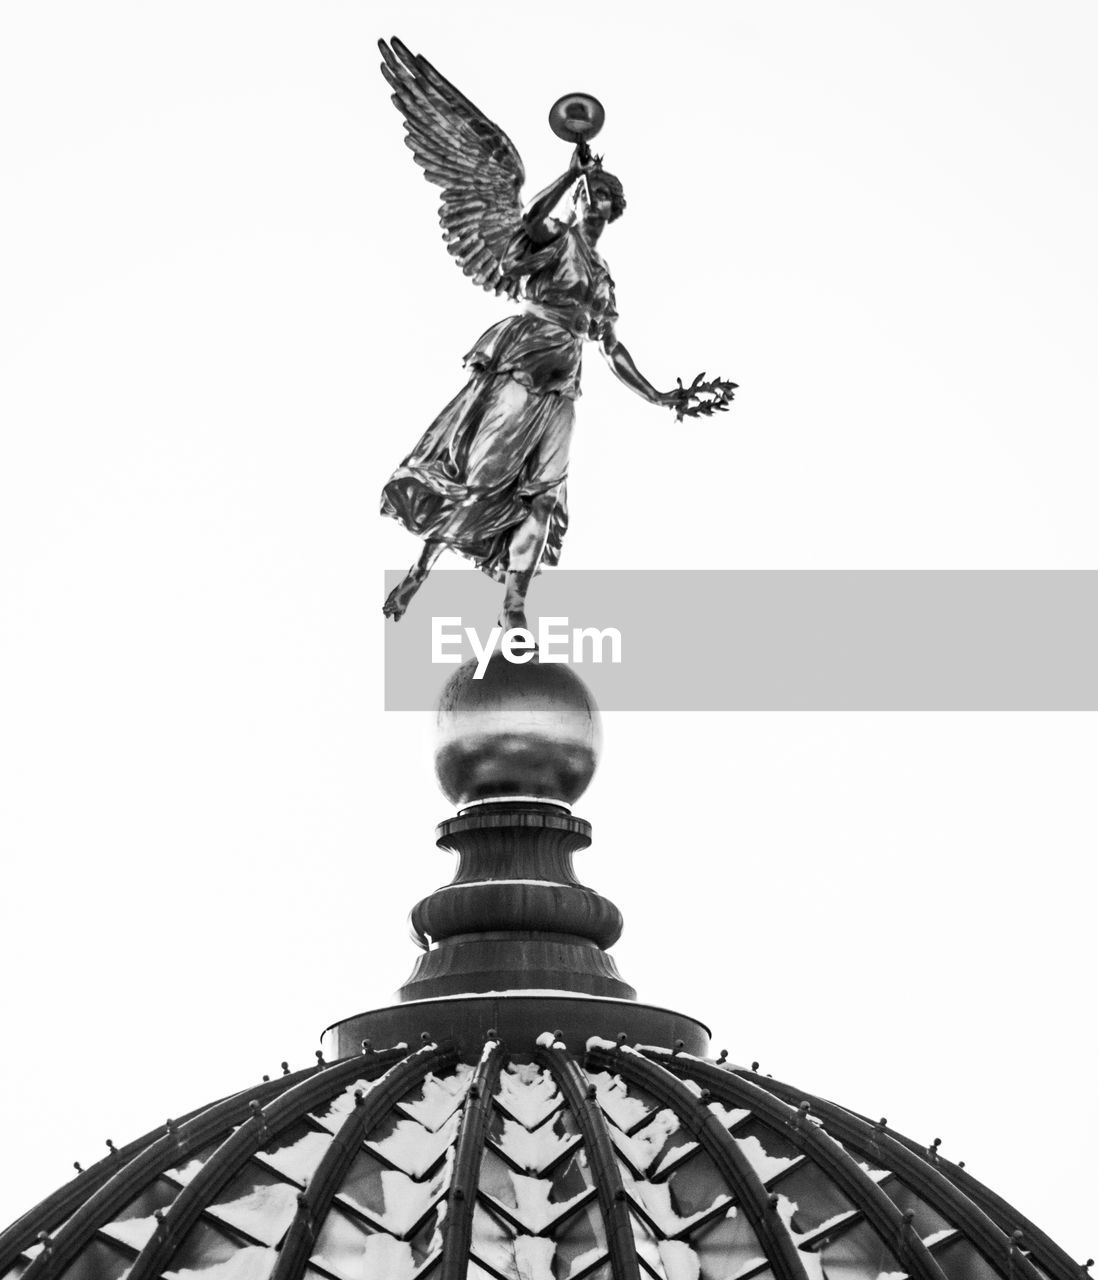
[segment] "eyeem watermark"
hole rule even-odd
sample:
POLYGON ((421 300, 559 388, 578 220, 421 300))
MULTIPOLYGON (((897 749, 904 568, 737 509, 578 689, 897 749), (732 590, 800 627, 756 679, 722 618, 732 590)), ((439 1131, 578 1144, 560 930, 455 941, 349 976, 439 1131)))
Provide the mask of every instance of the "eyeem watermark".
MULTIPOLYGON (((603 712, 862 711, 1098 711, 1098 572, 1090 570, 905 571, 569 570, 554 568, 537 578, 529 599, 528 623, 543 651, 530 660, 524 635, 510 640, 515 661, 571 661, 603 712), (617 630, 580 632, 579 653, 574 653, 576 627, 602 628, 607 623, 617 630)), ((489 635, 501 604, 501 585, 475 570, 434 570, 401 624, 385 623, 385 705, 390 710, 431 711, 461 648, 476 670, 502 643, 503 634, 489 635), (475 640, 464 630, 467 622, 477 626, 475 640)), ((402 580, 402 570, 387 574, 386 592, 402 580)))
POLYGON ((568 617, 540 617, 536 633, 528 629, 493 626, 483 639, 474 627, 462 625, 461 616, 432 617, 431 657, 432 663, 457 664, 463 660, 462 645, 467 640, 477 662, 474 679, 481 679, 494 652, 498 650, 507 661, 518 664, 528 663, 536 655, 540 663, 621 663, 621 632, 616 628, 570 627, 568 617))

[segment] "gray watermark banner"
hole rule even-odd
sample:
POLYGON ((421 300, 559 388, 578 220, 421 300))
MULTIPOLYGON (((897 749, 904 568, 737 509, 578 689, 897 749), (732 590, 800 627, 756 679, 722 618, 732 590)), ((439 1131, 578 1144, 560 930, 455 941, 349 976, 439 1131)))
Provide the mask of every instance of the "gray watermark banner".
MULTIPOLYGON (((541 660, 568 660, 592 691, 602 711, 728 711, 739 710, 842 711, 1098 711, 1098 571, 583 571, 551 570, 539 576, 530 591, 530 630, 541 633, 541 660)), ((506 637, 494 633, 503 589, 476 571, 446 570, 433 572, 400 623, 385 623, 385 707, 390 710, 430 710, 458 661, 483 658, 506 637)), ((386 573, 387 592, 403 575, 386 573)))

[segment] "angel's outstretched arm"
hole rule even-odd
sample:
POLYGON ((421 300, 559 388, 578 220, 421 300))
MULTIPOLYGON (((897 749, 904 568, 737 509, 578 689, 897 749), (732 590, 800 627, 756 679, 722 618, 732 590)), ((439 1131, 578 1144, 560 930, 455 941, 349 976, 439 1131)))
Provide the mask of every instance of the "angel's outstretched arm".
POLYGON ((678 393, 672 392, 661 393, 641 374, 628 350, 617 337, 615 331, 611 328, 603 339, 601 344, 603 353, 618 379, 625 385, 651 403, 657 405, 672 405, 676 403, 678 393))
POLYGON ((603 353, 619 380, 654 405, 672 407, 679 422, 685 417, 707 417, 717 412, 727 410, 733 399, 737 384, 720 377, 707 380, 704 373, 699 374, 689 386, 684 386, 680 378, 676 388, 667 392, 658 392, 638 370, 629 352, 617 338, 614 330, 610 327, 601 343, 603 353))

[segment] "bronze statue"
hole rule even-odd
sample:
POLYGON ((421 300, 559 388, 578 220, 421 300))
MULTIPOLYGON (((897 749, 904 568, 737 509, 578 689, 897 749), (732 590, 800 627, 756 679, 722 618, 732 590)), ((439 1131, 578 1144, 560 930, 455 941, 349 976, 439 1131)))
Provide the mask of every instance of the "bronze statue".
POLYGON ((549 120, 555 134, 576 143, 569 169, 542 191, 524 212, 520 192, 525 176, 521 159, 507 135, 424 59, 395 39, 380 42, 383 74, 393 89, 393 101, 405 117, 406 141, 428 180, 442 187, 440 219, 448 249, 475 284, 524 304, 521 313, 504 319, 481 336, 465 358, 470 380, 433 422, 384 487, 380 509, 425 540, 420 558, 386 600, 384 614, 399 620, 444 547, 460 551, 505 587, 502 622, 508 627, 526 627, 525 602, 530 581, 542 564, 557 564, 567 523, 566 484, 568 454, 584 339, 597 341, 618 379, 651 403, 672 408, 679 419, 726 410, 737 384, 700 375, 688 386, 661 393, 642 375, 616 333, 615 285, 596 247, 602 232, 626 207, 621 182, 592 155, 587 142, 600 130, 604 113, 596 98, 570 93, 553 105, 549 120))

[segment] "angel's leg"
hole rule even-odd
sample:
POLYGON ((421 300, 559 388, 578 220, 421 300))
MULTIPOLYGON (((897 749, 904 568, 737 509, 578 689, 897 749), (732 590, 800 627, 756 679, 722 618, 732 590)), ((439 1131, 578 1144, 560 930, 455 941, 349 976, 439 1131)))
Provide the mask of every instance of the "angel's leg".
POLYGON ((525 602, 530 583, 538 567, 547 542, 550 520, 557 501, 556 491, 537 495, 532 501, 529 512, 523 522, 515 528, 510 541, 503 610, 501 622, 508 629, 527 628, 525 602))
POLYGON ((428 539, 424 544, 420 556, 401 582, 388 596, 383 607, 383 613, 397 621, 402 617, 412 599, 426 578, 445 545, 441 539, 428 539))

